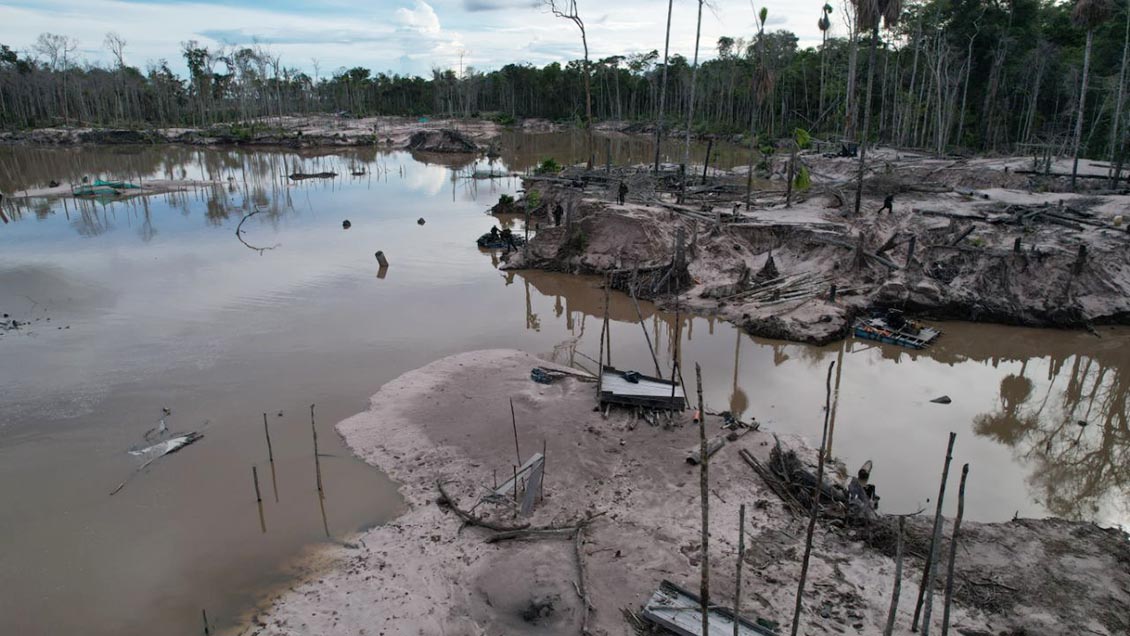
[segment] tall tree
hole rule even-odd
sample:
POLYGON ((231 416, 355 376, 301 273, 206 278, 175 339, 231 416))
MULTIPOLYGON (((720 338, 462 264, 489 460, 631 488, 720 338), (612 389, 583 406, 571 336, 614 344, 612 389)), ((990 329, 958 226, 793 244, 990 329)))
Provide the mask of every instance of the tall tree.
POLYGON ((698 62, 700 42, 702 11, 705 0, 697 0, 698 7, 695 44, 688 104, 687 109, 687 121, 685 135, 684 166, 686 171, 690 171, 690 144, 693 121, 695 103, 695 96, 699 66, 698 62))
POLYGON ((1072 19, 1075 24, 1086 29, 1086 42, 1080 92, 1078 97, 1073 148, 1073 163, 1071 181, 1071 189, 1075 190, 1078 167, 1084 115, 1089 76, 1093 38, 1095 29, 1109 18, 1113 8, 1113 0, 1077 0, 1072 13, 1072 19))
POLYGON ((902 0, 853 0, 856 16, 856 23, 861 31, 865 29, 871 31, 871 38, 868 68, 868 77, 864 107, 864 117, 862 129, 859 139, 859 164, 854 211, 857 216, 860 212, 862 189, 862 182, 865 169, 866 149, 870 134, 870 120, 876 49, 879 36, 880 21, 888 30, 897 24, 902 12, 902 0))
POLYGON ((592 100, 591 95, 591 70, 585 25, 579 14, 576 0, 542 0, 554 16, 566 19, 574 23, 580 31, 584 53, 583 64, 584 88, 585 92, 586 124, 588 131, 588 164, 591 169, 593 158, 592 100))
POLYGON ((658 174, 660 157, 660 151, 664 122, 669 60, 669 45, 673 4, 673 0, 669 0, 667 17, 663 67, 661 85, 659 96, 659 107, 657 119, 654 170, 658 174))
POLYGON ((831 26, 830 15, 833 11, 833 7, 827 3, 822 6, 821 16, 818 21, 818 27, 822 35, 822 41, 820 53, 820 78, 819 97, 818 122, 821 121, 824 115, 825 97, 826 73, 826 55, 828 32, 831 26))
POLYGON ((1111 188, 1117 188, 1118 175, 1114 172, 1116 163, 1116 157, 1118 145, 1122 111, 1125 105, 1126 73, 1128 58, 1130 54, 1130 0, 1127 0, 1126 14, 1126 24, 1124 36, 1123 51, 1118 78, 1117 95, 1111 130, 1109 156, 1111 167, 1111 188))

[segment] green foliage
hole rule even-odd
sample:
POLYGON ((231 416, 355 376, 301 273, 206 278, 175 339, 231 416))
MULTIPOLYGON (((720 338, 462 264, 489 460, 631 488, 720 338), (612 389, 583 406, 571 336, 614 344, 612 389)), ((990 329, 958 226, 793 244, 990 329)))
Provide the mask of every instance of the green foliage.
POLYGON ((535 174, 542 175, 559 173, 562 169, 562 168, 554 158, 548 158, 543 160, 539 166, 535 170, 535 174))
POLYGON ((528 208, 532 210, 537 208, 540 203, 540 191, 536 190, 529 190, 526 195, 526 200, 528 208))
POLYGON ((513 125, 517 122, 516 118, 508 113, 500 113, 494 117, 494 121, 495 121, 501 125, 508 126, 513 125))
POLYGON ((810 146, 811 140, 811 136, 809 132, 802 128, 796 128, 793 132, 794 141, 799 149, 806 149, 810 146))
POLYGON ((499 198, 498 205, 504 207, 512 206, 516 202, 513 196, 506 194, 501 194, 499 198))
POLYGON ((588 245, 588 238, 586 233, 578 227, 572 233, 567 240, 564 246, 567 253, 579 254, 584 252, 588 245))
POLYGON ((794 187, 798 190, 803 191, 809 189, 811 185, 811 176, 807 167, 803 165, 800 165, 795 174, 794 181, 794 187))

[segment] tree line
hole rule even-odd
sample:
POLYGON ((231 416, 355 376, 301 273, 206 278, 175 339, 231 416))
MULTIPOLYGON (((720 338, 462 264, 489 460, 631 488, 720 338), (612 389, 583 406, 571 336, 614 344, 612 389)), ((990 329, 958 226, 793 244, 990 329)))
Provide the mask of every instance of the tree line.
POLYGON ((109 126, 185 125, 194 126, 311 112, 343 112, 351 115, 472 116, 487 114, 504 121, 532 116, 587 124, 596 118, 635 121, 683 131, 787 137, 799 127, 825 137, 879 141, 941 152, 953 150, 1006 151, 1041 144, 1070 154, 1077 144, 1083 156, 1119 158, 1127 150, 1126 62, 1130 20, 1126 5, 1109 0, 1079 0, 1069 3, 1041 0, 848 0, 840 6, 813 3, 812 14, 824 36, 817 46, 801 48, 793 32, 767 29, 764 10, 756 17, 757 31, 719 39, 691 57, 659 55, 659 48, 590 60, 584 26, 575 0, 556 13, 579 25, 586 59, 546 65, 508 64, 494 71, 434 69, 429 78, 375 72, 363 67, 341 68, 323 76, 315 61, 313 77, 263 47, 208 47, 191 40, 180 45, 188 77, 177 76, 163 59, 141 68, 126 63, 127 42, 113 32, 103 42, 114 63, 100 66, 77 60, 75 39, 46 33, 25 53, 0 44, 0 126, 11 129, 67 124, 109 126))

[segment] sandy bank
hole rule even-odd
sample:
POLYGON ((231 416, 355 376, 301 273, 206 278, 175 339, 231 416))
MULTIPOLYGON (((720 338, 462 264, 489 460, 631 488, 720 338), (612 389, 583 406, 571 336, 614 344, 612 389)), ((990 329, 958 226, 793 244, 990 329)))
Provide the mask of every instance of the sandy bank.
MULTIPOLYGON (((807 191, 794 193, 792 205, 786 207, 784 186, 777 182, 756 192, 750 206, 744 205, 745 172, 719 173, 703 186, 695 178, 683 203, 677 202, 678 176, 671 172, 657 182, 644 166, 628 167, 607 174, 570 168, 558 176, 532 178, 526 184, 540 194, 534 220, 542 226, 528 249, 514 256, 505 267, 613 275, 613 286, 625 291, 637 268, 642 272, 639 295, 657 298, 670 309, 677 291, 680 303, 736 323, 755 335, 822 344, 846 336, 856 315, 873 307, 897 307, 926 316, 1035 326, 1086 327, 1098 323, 1130 323, 1130 194, 1098 191, 1075 193, 1058 192, 1062 178, 1018 174, 1030 158, 938 160, 881 149, 869 165, 860 215, 852 215, 855 160, 804 155, 815 184, 807 191), (686 267, 674 278, 664 276, 675 261, 678 232, 684 235, 686 267), (894 213, 877 214, 886 195, 894 195, 894 213), (625 204, 616 201, 621 181, 629 186, 625 204), (558 228, 553 214, 560 207, 562 223, 558 228)), ((771 173, 778 177, 783 162, 777 161, 771 173)), ((1102 169, 1086 165, 1088 173, 1102 169)))
MULTIPOLYGON (((685 463, 686 450, 697 445, 698 430, 686 420, 667 430, 615 411, 607 420, 594 410, 594 385, 570 378, 544 386, 529 380, 530 369, 547 363, 517 351, 495 350, 458 354, 405 374, 381 388, 366 411, 341 422, 337 428, 353 451, 398 481, 410 509, 401 517, 326 553, 333 565, 270 601, 240 634, 578 634, 582 610, 574 585, 578 578, 571 539, 486 543, 487 530, 463 526, 453 513, 436 505, 436 480, 444 480, 462 508, 470 508, 516 462, 508 399, 513 399, 522 456, 548 448, 544 499, 527 521, 536 526, 573 521, 586 515, 604 513, 589 526, 581 549, 592 606, 588 629, 595 634, 631 633, 621 610, 637 611, 662 578, 696 590, 701 555, 698 471, 685 463)), ((998 560, 962 576, 991 576, 996 583, 1021 592, 993 605, 964 604, 956 608, 954 623, 971 635, 1027 628, 1029 634, 1058 634, 1066 624, 1101 634, 1125 633, 1126 617, 1100 607, 1126 607, 1130 597, 1126 550, 1112 552, 1084 524, 1052 523, 1072 537, 1054 552, 1025 536, 1021 553, 1004 543, 998 560), (1045 594, 1050 578, 1067 583, 1045 594)), ((736 454, 740 447, 765 460, 774 436, 761 430, 746 435, 715 454, 710 470, 712 594, 719 604, 732 602, 739 503, 748 504, 743 609, 788 628, 806 523, 792 515, 736 454)), ((880 634, 885 620, 894 567, 890 558, 838 531, 819 526, 802 617, 804 633, 880 634)), ((919 564, 913 557, 908 564, 897 633, 908 634, 919 564)), ((968 544, 972 554, 1012 532, 1012 524, 967 524, 976 540, 968 544)), ((503 507, 482 503, 474 512, 502 523, 515 523, 503 507)), ((709 434, 719 433, 719 420, 709 417, 709 434)), ((960 569, 977 558, 961 556, 960 569)), ((980 578, 961 586, 977 589, 980 578)))
POLYGON ((358 118, 324 114, 263 119, 198 128, 117 129, 81 127, 65 128, 47 128, 28 131, 0 132, 0 143, 48 145, 116 145, 178 143, 196 145, 253 145, 301 148, 360 146, 383 146, 391 148, 406 148, 414 134, 449 129, 457 131, 475 143, 482 144, 499 133, 502 128, 493 121, 475 119, 464 120, 393 117, 370 117, 358 118))
POLYGON ((122 189, 118 190, 117 194, 93 196, 74 196, 72 184, 62 184, 52 187, 46 187, 34 188, 16 191, 4 195, 14 199, 31 198, 44 198, 71 197, 88 200, 122 200, 136 197, 216 187, 223 186, 222 182, 218 181, 187 179, 154 179, 141 181, 138 188, 122 189))

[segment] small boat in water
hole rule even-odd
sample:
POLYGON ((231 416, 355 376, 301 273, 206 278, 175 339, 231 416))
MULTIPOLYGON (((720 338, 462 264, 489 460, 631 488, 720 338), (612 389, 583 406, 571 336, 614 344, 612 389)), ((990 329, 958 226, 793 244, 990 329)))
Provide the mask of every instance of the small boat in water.
MULTIPOLYGON (((502 249, 507 247, 507 243, 501 234, 493 234, 488 232, 480 236, 476 241, 477 245, 480 249, 502 249)), ((511 239, 514 247, 519 247, 525 244, 525 239, 517 235, 512 235, 511 239)))
POLYGON ((868 317, 857 319, 854 325, 854 332, 856 337, 890 344, 894 344, 914 349, 924 349, 937 340, 941 335, 941 331, 933 328, 927 327, 916 321, 906 319, 900 310, 890 309, 884 312, 880 312, 868 317))

